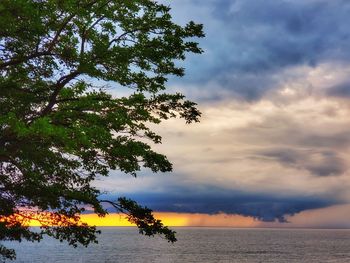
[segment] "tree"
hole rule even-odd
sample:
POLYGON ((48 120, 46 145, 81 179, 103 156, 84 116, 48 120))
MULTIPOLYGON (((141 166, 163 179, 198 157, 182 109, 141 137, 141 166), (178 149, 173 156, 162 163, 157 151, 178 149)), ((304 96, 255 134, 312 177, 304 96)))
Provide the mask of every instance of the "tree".
MULTIPOLYGON (((169 7, 151 0, 1 0, 0 5, 0 240, 20 240, 40 241, 46 234, 75 246, 79 243, 86 245, 96 241, 97 228, 81 223, 80 216, 86 206, 90 206, 97 215, 104 216, 107 212, 101 203, 109 202, 120 212, 126 213, 129 220, 137 224, 141 233, 148 235, 163 234, 170 241, 176 241, 174 233, 153 217, 151 210, 123 197, 115 201, 98 199, 101 192, 90 184, 99 176, 107 176, 110 170, 119 170, 134 176, 143 166, 154 172, 172 171, 172 165, 165 156, 152 150, 151 143, 161 143, 161 137, 149 128, 150 123, 157 124, 169 118, 178 117, 184 118, 187 123, 196 122, 200 115, 195 103, 186 100, 182 94, 164 94, 165 85, 170 75, 183 76, 184 70, 175 63, 185 59, 186 53, 202 53, 197 43, 192 41, 192 37, 203 37, 202 25, 190 22, 184 26, 173 24, 169 7), (131 96, 117 97, 109 94, 106 84, 118 87, 128 87, 132 92, 131 96), (42 224, 40 232, 32 232, 26 223, 31 219, 39 220, 42 224)), ((4 258, 15 258, 15 252, 0 245, 0 255, 4 258)))

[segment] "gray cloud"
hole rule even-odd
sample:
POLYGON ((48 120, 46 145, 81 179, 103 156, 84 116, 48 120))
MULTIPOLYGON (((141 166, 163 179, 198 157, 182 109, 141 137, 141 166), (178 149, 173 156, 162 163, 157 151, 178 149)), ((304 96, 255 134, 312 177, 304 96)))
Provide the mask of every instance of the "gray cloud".
POLYGON ((347 46, 350 34, 346 25, 350 19, 348 15, 350 8, 350 3, 342 1, 299 1, 251 0, 238 0, 236 1, 218 1, 214 8, 213 17, 222 21, 226 25, 225 32, 228 33, 227 37, 231 42, 231 50, 239 56, 229 58, 234 69, 244 71, 264 71, 297 64, 309 64, 314 65, 323 60, 337 58, 348 59, 350 53, 347 46))
MULTIPOLYGON (((280 83, 284 81, 285 75, 278 76, 281 72, 291 67, 306 65, 314 67, 321 63, 332 61, 341 61, 347 64, 350 57, 350 52, 348 45, 350 39, 349 22, 350 2, 340 0, 328 1, 320 0, 316 1, 254 0, 212 0, 206 2, 206 11, 199 14, 194 13, 194 20, 204 23, 207 37, 200 42, 206 51, 205 56, 192 57, 185 66, 188 70, 188 76, 185 80, 201 86, 203 83, 214 82, 218 83, 221 88, 231 91, 233 96, 249 100, 259 100, 269 90, 278 88, 280 83), (270 75, 276 75, 275 79, 270 75)), ((193 8, 197 5, 204 5, 195 0, 185 3, 182 8, 193 8)), ((177 11, 181 12, 181 8, 177 7, 177 11)), ((215 94, 215 89, 211 92, 215 94)))
POLYGON ((293 167, 299 169, 305 169, 314 175, 319 176, 333 176, 342 175, 347 169, 346 163, 336 152, 328 150, 320 151, 311 151, 299 150, 283 148, 281 149, 275 149, 265 150, 259 154, 263 155, 261 156, 269 157, 279 162, 284 165, 293 167))
MULTIPOLYGON (((346 149, 350 144, 350 138, 348 130, 343 132, 341 132, 335 133, 331 135, 325 135, 315 134, 317 133, 305 135, 298 139, 298 141, 301 145, 315 147, 319 147, 334 148, 339 149, 344 148, 346 149)), ((330 131, 332 128, 330 125, 329 127, 330 131)))
POLYGON ((336 97, 345 98, 349 98, 350 96, 350 82, 345 82, 340 84, 329 88, 327 92, 327 95, 336 97))

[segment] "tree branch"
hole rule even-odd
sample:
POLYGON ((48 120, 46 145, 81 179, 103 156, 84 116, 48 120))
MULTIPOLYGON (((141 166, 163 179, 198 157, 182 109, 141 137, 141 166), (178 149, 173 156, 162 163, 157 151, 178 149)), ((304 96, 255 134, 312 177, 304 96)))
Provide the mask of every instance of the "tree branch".
POLYGON ((99 200, 99 202, 107 203, 111 205, 115 208, 120 212, 126 214, 128 221, 134 224, 138 227, 140 233, 149 236, 153 236, 156 234, 164 235, 168 242, 176 242, 177 240, 175 236, 176 232, 171 230, 167 227, 163 225, 163 223, 159 220, 155 219, 152 213, 153 211, 147 207, 143 207, 139 205, 134 201, 126 198, 120 197, 122 198, 118 198, 118 202, 114 202, 109 200, 99 200))
POLYGON ((51 111, 53 107, 56 103, 56 99, 59 93, 66 84, 67 84, 76 77, 81 74, 81 72, 77 70, 76 70, 65 76, 64 76, 58 80, 54 86, 54 90, 51 96, 50 95, 49 101, 47 105, 42 111, 39 116, 43 116, 47 114, 51 111))
POLYGON ((45 56, 51 56, 55 54, 49 51, 44 51, 42 52, 36 52, 27 56, 21 57, 17 57, 13 58, 10 60, 6 62, 0 63, 0 69, 3 69, 9 66, 13 66, 24 62, 31 59, 40 57, 45 56))

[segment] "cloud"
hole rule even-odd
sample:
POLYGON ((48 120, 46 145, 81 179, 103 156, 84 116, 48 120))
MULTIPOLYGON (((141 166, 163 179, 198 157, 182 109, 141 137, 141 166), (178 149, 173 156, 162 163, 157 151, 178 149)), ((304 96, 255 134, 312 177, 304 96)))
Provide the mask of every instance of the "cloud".
POLYGON ((314 175, 319 176, 327 176, 342 175, 347 169, 346 163, 336 152, 328 150, 319 151, 301 150, 296 150, 292 148, 283 148, 281 149, 270 149, 262 151, 259 155, 266 157, 271 158, 275 160, 284 165, 294 167, 298 169, 305 169, 314 175))
POLYGON ((350 83, 347 81, 333 87, 330 87, 327 93, 327 95, 342 98, 349 98, 350 96, 350 83))
POLYGON ((281 104, 269 99, 252 102, 230 100, 200 105, 203 115, 201 123, 186 126, 179 120, 171 120, 163 123, 161 127, 152 127, 163 136, 164 144, 155 146, 157 150, 167 155, 174 165, 174 173, 170 175, 152 175, 145 170, 141 174, 139 178, 118 179, 114 176, 110 181, 101 181, 100 186, 104 185, 106 190, 110 191, 116 196, 127 196, 135 199, 157 211, 196 213, 224 213, 251 216, 264 221, 276 220, 282 222, 290 215, 317 208, 324 208, 335 204, 350 203, 349 189, 350 185, 349 169, 350 125, 349 119, 350 110, 341 100, 303 93, 299 94, 297 88, 273 96, 281 98, 281 104))
POLYGON ((245 72, 250 71, 255 72, 281 68, 286 66, 303 64, 316 65, 321 61, 329 59, 348 59, 350 54, 347 47, 348 39, 350 35, 345 25, 349 21, 348 12, 350 8, 349 2, 336 0, 331 2, 322 0, 316 1, 308 1, 242 0, 230 1, 224 0, 213 6, 212 18, 220 20, 226 25, 227 40, 231 40, 231 51, 235 51, 230 59, 233 69, 245 72))
MULTIPOLYGON (((128 197, 132 198, 143 204, 145 204, 154 210, 160 212, 202 213, 207 214, 215 214, 219 213, 234 214, 253 217, 259 220, 269 222, 275 221, 286 222, 286 216, 295 214, 305 210, 326 207, 337 202, 333 200, 312 196, 278 196, 245 192, 235 190, 216 187, 208 185, 199 185, 197 186, 170 186, 167 191, 154 193, 148 192, 130 193, 128 197)), ((113 198, 111 195, 107 198, 113 198)))
POLYGON ((237 98, 250 101, 259 100, 267 95, 270 91, 282 88, 288 71, 296 67, 307 67, 316 68, 325 63, 341 63, 349 65, 350 52, 348 48, 350 33, 347 26, 350 21, 348 14, 350 10, 350 3, 342 0, 327 1, 323 0, 302 1, 268 0, 209 0, 204 4, 195 0, 173 3, 174 13, 181 14, 177 19, 183 21, 191 19, 204 24, 207 37, 200 42, 206 54, 200 56, 190 56, 188 61, 184 64, 188 74, 186 78, 175 82, 189 85, 189 89, 194 86, 211 91, 213 98, 218 93, 222 95, 221 99, 228 95, 237 98))

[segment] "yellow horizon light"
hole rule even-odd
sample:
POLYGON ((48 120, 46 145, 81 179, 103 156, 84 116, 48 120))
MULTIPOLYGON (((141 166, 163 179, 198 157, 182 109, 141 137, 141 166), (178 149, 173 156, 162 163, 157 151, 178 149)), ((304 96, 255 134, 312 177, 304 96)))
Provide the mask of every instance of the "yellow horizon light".
MULTIPOLYGON (((259 227, 261 224, 261 222, 251 217, 247 217, 238 215, 216 214, 213 215, 207 214, 175 213, 176 212, 155 212, 154 214, 155 218, 160 219, 164 225, 172 227, 219 227, 234 227, 238 228, 255 227, 259 227)), ((100 217, 95 214, 81 214, 81 221, 91 226, 104 227, 130 227, 135 225, 131 223, 126 219, 125 215, 116 213, 107 214, 105 217, 100 217)), ((34 220, 29 221, 29 226, 41 226, 40 222, 34 220)))
MULTIPOLYGON (((104 217, 99 217, 95 214, 85 214, 81 215, 81 220, 89 225, 100 226, 135 226, 135 224, 130 223, 125 217, 123 214, 114 213, 110 213, 112 214, 109 214, 104 217)), ((187 218, 176 213, 154 213, 155 218, 162 220, 163 224, 169 226, 187 226, 188 219, 187 218)))
MULTIPOLYGON (((217 214, 213 215, 205 214, 178 213, 172 212, 156 212, 154 214, 155 218, 162 220, 163 224, 167 226, 174 227, 187 227, 194 226, 221 227, 235 227, 239 228, 252 227, 259 227, 261 222, 257 220, 252 217, 248 217, 237 215, 217 214)), ((122 214, 114 213, 101 218, 94 214, 85 214, 81 216, 82 221, 89 225, 100 226, 136 226, 128 221, 122 214)))

